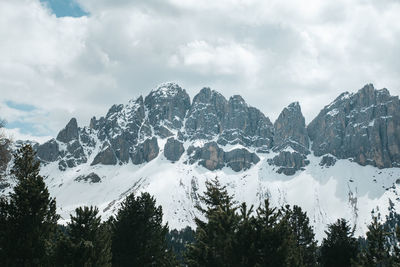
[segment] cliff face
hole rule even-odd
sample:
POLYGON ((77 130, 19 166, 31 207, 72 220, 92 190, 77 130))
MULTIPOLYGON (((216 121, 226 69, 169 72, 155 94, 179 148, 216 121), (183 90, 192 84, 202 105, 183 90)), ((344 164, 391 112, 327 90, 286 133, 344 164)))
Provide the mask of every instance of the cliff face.
POLYGON ((351 158, 362 165, 372 165, 381 168, 396 167, 400 166, 400 105, 399 98, 390 95, 388 89, 375 90, 372 84, 365 86, 356 93, 352 94, 346 92, 342 94, 322 110, 316 118, 309 124, 307 128, 310 138, 313 142, 312 149, 315 155, 320 156, 329 153, 341 159, 351 158))
POLYGON ((277 168, 277 172, 292 175, 309 164, 308 155, 312 152, 317 156, 326 156, 321 162, 321 166, 329 166, 335 163, 335 158, 353 160, 362 165, 371 165, 381 168, 400 166, 400 106, 398 97, 391 96, 387 89, 377 90, 371 85, 367 85, 354 94, 344 93, 323 109, 315 119, 306 127, 299 103, 295 102, 284 108, 274 124, 259 110, 248 105, 241 96, 235 95, 227 99, 219 93, 208 88, 204 88, 191 100, 185 89, 174 83, 165 83, 150 92, 145 98, 141 96, 125 105, 113 105, 104 117, 91 119, 89 126, 81 128, 74 117, 59 133, 57 137, 37 147, 37 156, 43 163, 58 162, 59 170, 65 170, 88 162, 92 165, 140 164, 148 162, 157 157, 160 150, 171 163, 178 161, 191 144, 193 146, 188 163, 202 165, 209 169, 218 169, 226 166, 238 171, 248 169, 259 161, 258 153, 277 153, 266 161, 277 168), (238 146, 234 151, 228 146, 238 146), (327 157, 331 158, 327 165, 327 157))

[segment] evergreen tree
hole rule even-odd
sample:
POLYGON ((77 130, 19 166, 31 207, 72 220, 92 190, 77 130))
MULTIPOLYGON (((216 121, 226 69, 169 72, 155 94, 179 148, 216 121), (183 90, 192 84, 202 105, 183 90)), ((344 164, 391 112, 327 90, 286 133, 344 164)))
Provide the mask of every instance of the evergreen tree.
POLYGON ((156 207, 155 199, 147 193, 143 193, 136 198, 133 193, 126 197, 115 217, 110 220, 112 231, 112 260, 113 266, 175 266, 176 262, 171 250, 167 247, 166 240, 166 235, 168 232, 168 226, 162 224, 162 210, 161 206, 156 207))
POLYGON ((1 229, 3 238, 1 246, 2 254, 7 256, 1 259, 3 266, 45 266, 50 264, 50 257, 51 241, 56 231, 57 221, 59 217, 56 213, 56 203, 54 199, 50 197, 48 190, 44 182, 43 177, 39 175, 39 162, 35 160, 35 153, 30 145, 25 145, 17 151, 14 157, 14 165, 11 171, 12 175, 16 178, 17 182, 13 192, 9 194, 9 200, 1 201, 2 224, 6 224, 7 229, 1 229))
POLYGON ((194 230, 190 227, 188 226, 178 231, 178 230, 175 229, 171 231, 167 234, 167 243, 169 247, 171 247, 176 256, 176 258, 181 265, 184 265, 184 255, 186 254, 187 248, 190 245, 194 242, 195 238, 194 236, 195 234, 194 230))
POLYGON ((267 198, 264 202, 264 206, 260 206, 257 210, 257 215, 255 223, 256 237, 256 248, 259 253, 257 256, 257 264, 260 266, 301 266, 299 251, 296 247, 295 238, 291 231, 288 219, 289 218, 276 208, 271 208, 267 198))
POLYGON ((379 223, 376 217, 373 217, 373 221, 368 227, 366 242, 366 246, 364 250, 360 253, 359 258, 360 266, 371 267, 380 266, 378 267, 392 266, 391 261, 388 244, 387 240, 388 234, 384 229, 383 224, 379 223))
POLYGON ((289 225, 291 231, 294 236, 294 238, 299 254, 300 265, 307 266, 317 266, 317 256, 316 258, 317 244, 314 232, 310 224, 309 219, 306 213, 298 206, 294 205, 292 210, 289 206, 285 207, 283 211, 287 218, 289 225))
POLYGON ((67 235, 61 236, 58 246, 56 259, 57 263, 57 266, 72 266, 97 267, 111 266, 111 237, 108 224, 106 223, 101 224, 101 218, 98 214, 98 209, 96 208, 84 206, 86 207, 80 207, 75 210, 76 216, 71 215, 71 221, 68 225, 67 230, 67 235))
POLYGON ((238 208, 234 207, 233 197, 228 194, 225 186, 221 186, 218 179, 216 178, 211 181, 206 181, 206 192, 199 198, 206 208, 197 205, 197 208, 202 214, 205 217, 206 221, 196 217, 195 222, 197 226, 195 235, 196 241, 193 245, 189 247, 187 260, 188 266, 235 266, 238 264, 235 260, 233 251, 235 244, 235 232, 239 218, 234 211, 238 208))
POLYGON ((321 256, 320 261, 322 266, 326 267, 330 267, 343 266, 341 267, 351 266, 351 261, 355 259, 357 255, 358 249, 357 241, 354 237, 354 232, 351 228, 348 223, 345 219, 338 219, 336 223, 328 225, 328 231, 325 231, 327 237, 323 239, 321 246, 321 256))

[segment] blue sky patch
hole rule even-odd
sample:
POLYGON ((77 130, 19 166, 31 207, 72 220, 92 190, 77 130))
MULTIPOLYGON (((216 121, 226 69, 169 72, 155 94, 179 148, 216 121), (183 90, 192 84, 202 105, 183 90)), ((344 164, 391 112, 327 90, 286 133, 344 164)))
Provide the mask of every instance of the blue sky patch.
POLYGON ((40 0, 40 3, 41 2, 48 6, 57 17, 80 17, 88 15, 88 13, 84 11, 76 1, 77 0, 40 0))
POLYGON ((36 109, 36 107, 32 105, 22 103, 18 103, 13 101, 7 101, 5 102, 7 106, 13 109, 29 112, 30 111, 32 111, 36 109))

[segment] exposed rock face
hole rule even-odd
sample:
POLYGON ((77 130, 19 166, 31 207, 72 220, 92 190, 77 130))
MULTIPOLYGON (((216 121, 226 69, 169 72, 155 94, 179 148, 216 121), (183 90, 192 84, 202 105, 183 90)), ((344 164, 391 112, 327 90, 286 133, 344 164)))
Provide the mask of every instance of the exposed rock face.
POLYGON ((221 169, 226 165, 232 168, 236 172, 250 168, 252 164, 255 164, 259 162, 259 157, 254 153, 249 152, 247 149, 235 149, 231 151, 227 152, 220 148, 216 142, 210 142, 201 147, 189 147, 187 152, 190 157, 189 163, 192 164, 197 161, 199 161, 199 165, 201 165, 206 168, 212 171, 212 170, 221 169))
POLYGON ((200 139, 206 139, 210 140, 215 136, 221 133, 223 127, 222 124, 223 119, 227 111, 227 101, 224 96, 217 92, 208 88, 204 88, 193 98, 193 102, 188 113, 185 126, 186 133, 191 140, 200 139))
POLYGON ((304 118, 302 114, 300 106, 298 102, 294 102, 287 107, 283 109, 278 118, 274 124, 275 133, 274 134, 274 150, 280 150, 289 146, 293 149, 304 154, 308 153, 309 143, 307 131, 304 118))
POLYGON ((38 147, 36 151, 37 152, 37 156, 39 159, 40 160, 46 162, 51 162, 55 161, 59 158, 60 154, 59 147, 57 141, 54 139, 52 139, 39 146, 38 147))
POLYGON ((107 146, 107 147, 97 154, 91 164, 92 166, 97 164, 110 165, 114 165, 117 163, 117 159, 115 154, 111 146, 107 146))
POLYGON ((93 172, 87 175, 81 175, 74 179, 76 180, 74 181, 81 182, 97 183, 101 182, 101 178, 95 173, 93 172))
POLYGON ((320 163, 318 164, 321 166, 325 166, 327 167, 334 166, 336 162, 336 158, 329 155, 324 155, 322 158, 320 163))
POLYGON ((63 130, 60 131, 56 139, 61 142, 66 143, 67 143, 73 140, 77 140, 79 135, 78 131, 78 127, 77 122, 75 118, 72 118, 63 130))
POLYGON ((297 171, 309 164, 309 162, 304 155, 297 152, 282 151, 276 156, 273 159, 269 159, 268 162, 270 165, 274 165, 279 167, 280 168, 276 171, 279 173, 283 173, 286 175, 294 175, 296 171, 297 171))
POLYGON ((189 148, 187 152, 189 155, 193 153, 194 150, 194 154, 189 158, 191 158, 191 162, 189 163, 193 163, 196 161, 200 159, 199 164, 210 170, 214 170, 223 168, 225 164, 224 163, 224 151, 220 148, 219 147, 216 142, 212 142, 205 144, 203 147, 199 148, 189 148))
POLYGON ((235 149, 228 152, 225 152, 224 156, 224 160, 227 164, 227 166, 231 167, 234 171, 239 172, 239 171, 248 169, 254 164, 258 163, 260 160, 258 156, 254 153, 249 152, 247 149, 241 148, 243 149, 235 149))
POLYGON ((306 158, 309 153, 309 140, 305 124, 305 120, 302 114, 300 106, 298 102, 292 103, 281 112, 274 124, 275 133, 274 138, 274 145, 273 150, 280 153, 268 162, 270 165, 274 165, 279 167, 277 171, 279 173, 283 173, 287 175, 293 175, 296 171, 300 170, 308 164, 306 158))
POLYGON ((183 153, 184 153, 184 148, 183 143, 171 137, 171 138, 168 139, 164 147, 164 156, 169 160, 173 162, 178 161, 183 153))
POLYGON ((241 144, 245 146, 263 147, 264 146, 268 148, 272 146, 273 126, 269 119, 262 114, 258 109, 248 106, 244 100, 238 95, 231 97, 228 102, 221 94, 204 87, 194 98, 193 102, 188 114, 185 126, 186 134, 190 140, 199 139, 206 139, 211 140, 218 135, 218 144, 224 145, 229 144, 241 144))
POLYGON ((223 145, 228 143, 231 144, 241 144, 245 146, 252 146, 259 147, 263 146, 270 147, 272 146, 273 126, 269 119, 260 111, 258 109, 248 106, 241 96, 235 95, 230 98, 228 102, 227 112, 223 120, 223 131, 218 139, 218 143, 223 145))
POLYGON ((133 164, 137 165, 142 163, 151 161, 152 160, 156 157, 157 157, 159 152, 159 148, 157 140, 158 139, 154 137, 150 139, 146 139, 143 143, 138 144, 133 150, 131 156, 133 164))
POLYGON ((308 125, 308 131, 310 138, 313 142, 312 149, 315 155, 320 156, 329 153, 341 159, 352 158, 357 162, 362 165, 370 164, 381 168, 400 166, 400 107, 399 98, 391 96, 387 89, 375 90, 372 84, 365 86, 355 94, 345 93, 341 94, 337 99, 323 109, 315 119, 308 125))
POLYGON ((167 129, 180 129, 183 125, 183 120, 187 111, 190 107, 190 98, 184 89, 173 83, 167 83, 158 87, 157 89, 152 91, 145 99, 145 104, 149 112, 148 117, 150 124, 155 128, 155 133, 163 137, 167 137, 173 134, 167 129))

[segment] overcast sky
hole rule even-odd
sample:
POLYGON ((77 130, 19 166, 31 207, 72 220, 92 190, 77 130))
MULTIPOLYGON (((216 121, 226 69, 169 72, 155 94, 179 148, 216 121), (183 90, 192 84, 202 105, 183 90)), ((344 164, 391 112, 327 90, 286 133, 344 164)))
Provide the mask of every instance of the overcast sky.
POLYGON ((393 95, 400 95, 400 0, 308 0, 301 1, 257 0, 65 0, 2 0, 0 6, 0 116, 8 121, 7 127, 15 138, 29 138, 44 140, 55 135, 72 117, 76 117, 80 126, 87 126, 91 117, 104 115, 112 104, 125 103, 141 94, 145 95, 160 83, 174 80, 189 92, 191 98, 203 87, 211 87, 227 97, 239 93, 251 105, 260 109, 273 121, 284 107, 294 101, 299 101, 308 123, 327 104, 343 91, 356 91, 367 83, 373 83, 376 88, 388 88, 393 95))

